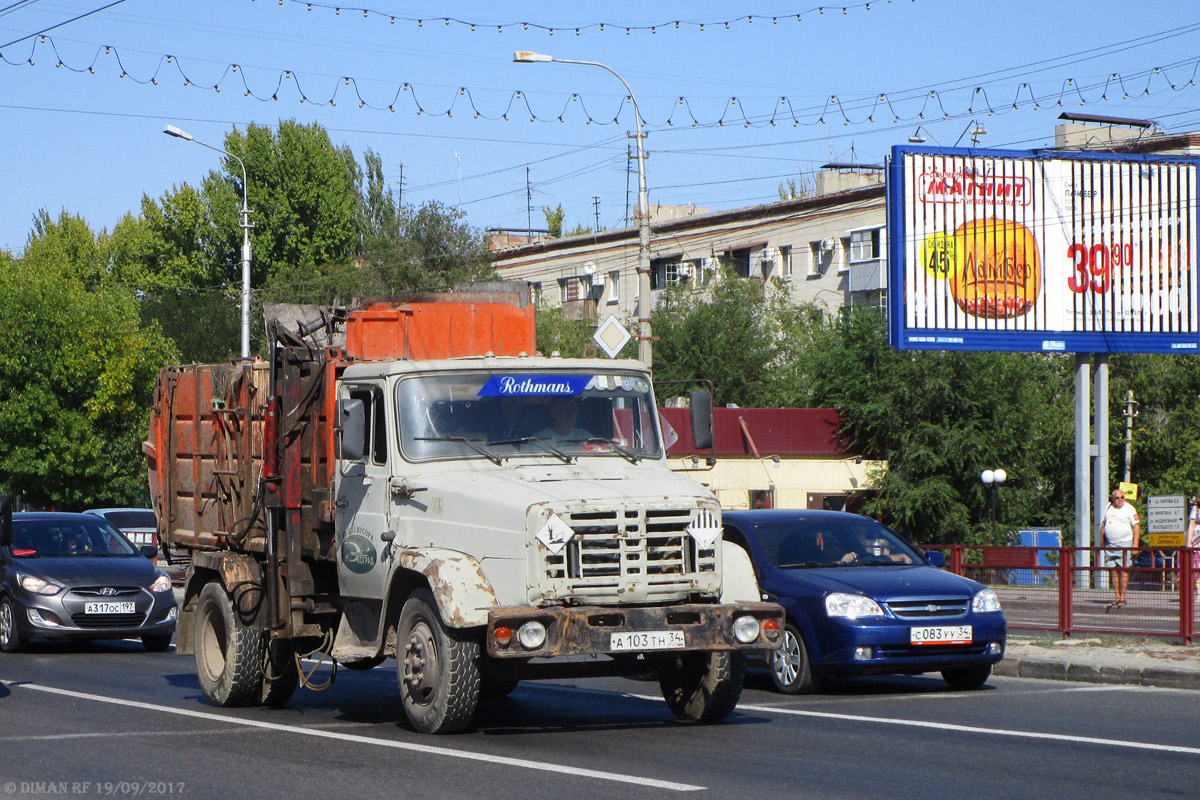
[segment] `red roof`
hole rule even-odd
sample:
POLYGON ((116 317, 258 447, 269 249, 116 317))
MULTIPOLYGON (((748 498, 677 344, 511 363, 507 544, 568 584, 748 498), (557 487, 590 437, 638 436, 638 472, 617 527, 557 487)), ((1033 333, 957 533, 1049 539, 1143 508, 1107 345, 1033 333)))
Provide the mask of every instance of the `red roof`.
MULTIPOLYGON (((713 408, 715 454, 719 456, 754 456, 751 439, 760 456, 846 456, 846 447, 840 435, 840 415, 836 409, 786 408, 713 408)), ((661 415, 675 430, 680 439, 667 450, 670 457, 711 454, 708 450, 699 451, 693 448, 688 409, 662 408, 661 415)))

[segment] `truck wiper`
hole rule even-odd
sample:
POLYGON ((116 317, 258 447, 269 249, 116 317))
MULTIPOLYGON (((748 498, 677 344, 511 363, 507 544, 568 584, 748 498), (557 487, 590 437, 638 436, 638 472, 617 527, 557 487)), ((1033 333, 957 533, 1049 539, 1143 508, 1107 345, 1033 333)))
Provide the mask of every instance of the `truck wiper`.
POLYGON ((485 440, 478 438, 471 438, 460 436, 441 436, 439 437, 414 437, 414 441, 449 441, 463 443, 498 466, 502 465, 502 459, 481 445, 485 440))
POLYGON ((573 443, 579 442, 583 444, 603 444, 609 446, 632 463, 637 464, 640 458, 639 456, 621 445, 614 440, 601 437, 591 437, 584 440, 568 440, 573 443))
POLYGON ((535 443, 544 448, 550 453, 558 457, 565 463, 570 464, 574 462, 574 458, 568 454, 555 447, 542 438, 531 436, 530 436, 488 442, 489 445, 516 445, 530 443, 535 443))

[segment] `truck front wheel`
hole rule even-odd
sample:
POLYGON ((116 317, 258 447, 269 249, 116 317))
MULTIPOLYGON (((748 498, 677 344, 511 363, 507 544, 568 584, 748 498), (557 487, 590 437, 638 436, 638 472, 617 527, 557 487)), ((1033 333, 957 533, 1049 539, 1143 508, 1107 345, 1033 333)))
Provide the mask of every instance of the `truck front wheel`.
POLYGON ((261 672, 264 638, 260 629, 243 621, 235 608, 229 595, 218 580, 205 585, 200 594, 195 617, 195 653, 198 680, 207 699, 213 706, 228 707, 257 705, 262 699, 263 681, 261 672))
POLYGON ((735 651, 719 651, 710 653, 700 652, 684 653, 660 662, 658 669, 660 686, 668 706, 678 719, 693 722, 715 722, 725 718, 734 710, 740 698, 745 674, 745 655, 735 651))
POLYGON ((473 718, 480 696, 479 643, 466 632, 447 627, 441 618, 433 595, 427 589, 418 589, 404 603, 398 626, 397 668, 399 687, 406 716, 414 729, 421 733, 436 734, 456 733, 467 727, 473 718))

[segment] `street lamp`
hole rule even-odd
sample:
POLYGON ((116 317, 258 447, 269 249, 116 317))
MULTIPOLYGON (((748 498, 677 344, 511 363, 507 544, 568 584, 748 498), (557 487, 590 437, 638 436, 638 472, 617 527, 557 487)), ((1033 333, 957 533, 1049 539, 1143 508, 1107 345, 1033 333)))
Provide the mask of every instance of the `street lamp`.
POLYGON ((250 210, 248 204, 248 183, 246 167, 242 159, 236 155, 225 150, 200 141, 187 132, 173 125, 166 125, 163 131, 167 135, 193 142, 209 149, 225 154, 238 162, 243 172, 243 205, 241 209, 243 236, 241 267, 242 271, 241 315, 241 357, 247 360, 250 356, 251 259, 251 246, 249 232, 252 226, 249 221, 250 210))
POLYGON ((992 470, 988 469, 982 472, 980 477, 983 483, 991 489, 991 512, 992 542, 995 543, 996 539, 996 514, 997 492, 999 485, 1004 483, 1007 478, 1007 474, 1005 470, 1001 469, 992 470))
MULTIPOLYGON (((979 138, 987 134, 986 128, 976 120, 971 120, 953 145, 957 147, 962 138, 969 132, 972 138, 972 147, 977 147, 979 138)), ((918 126, 908 138, 909 143, 916 144, 923 144, 931 137, 939 146, 943 146, 925 126, 918 126)))
POLYGON ((638 311, 639 333, 638 357, 649 370, 652 364, 650 264, 649 249, 650 235, 648 194, 645 174, 643 137, 643 121, 634 93, 626 80, 617 72, 607 65, 598 62, 564 59, 530 51, 516 51, 512 60, 517 63, 558 63, 597 67, 608 72, 621 81, 629 95, 635 113, 639 194, 639 251, 637 272, 639 280, 638 311))

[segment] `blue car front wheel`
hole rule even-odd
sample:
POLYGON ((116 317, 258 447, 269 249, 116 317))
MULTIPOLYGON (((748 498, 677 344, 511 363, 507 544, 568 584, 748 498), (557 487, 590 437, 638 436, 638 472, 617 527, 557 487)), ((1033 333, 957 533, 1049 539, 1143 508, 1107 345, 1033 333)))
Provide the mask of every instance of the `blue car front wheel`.
POLYGON ((821 676, 813 671, 807 648, 799 631, 791 622, 785 624, 782 646, 779 650, 771 652, 771 673, 773 682, 777 690, 786 694, 808 694, 817 690, 821 682, 821 676))

